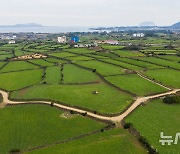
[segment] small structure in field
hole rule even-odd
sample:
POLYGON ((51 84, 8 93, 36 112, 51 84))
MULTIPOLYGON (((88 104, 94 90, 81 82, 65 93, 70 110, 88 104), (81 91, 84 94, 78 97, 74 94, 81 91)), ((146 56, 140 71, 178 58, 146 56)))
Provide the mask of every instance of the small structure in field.
POLYGON ((99 92, 97 91, 93 91, 93 94, 99 94, 99 92))
POLYGON ((10 42, 9 40, 9 44, 15 44, 16 43, 15 40, 11 40, 10 42))

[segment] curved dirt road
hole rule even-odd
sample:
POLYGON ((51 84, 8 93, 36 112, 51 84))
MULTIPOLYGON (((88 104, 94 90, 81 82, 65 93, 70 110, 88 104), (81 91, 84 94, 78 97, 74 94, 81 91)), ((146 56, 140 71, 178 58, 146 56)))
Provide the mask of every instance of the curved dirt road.
MULTIPOLYGON (((87 115, 97 119, 109 121, 114 122, 120 122, 133 111, 140 105, 144 102, 149 101, 147 100, 152 99, 165 96, 168 95, 177 93, 180 89, 176 89, 174 90, 160 94, 144 97, 137 98, 135 102, 123 113, 117 116, 111 117, 99 115, 94 113, 79 109, 62 105, 56 103, 55 102, 53 106, 59 107, 59 108, 71 111, 74 111, 80 113, 87 113, 87 115)), ((24 102, 12 101, 8 99, 9 95, 9 93, 4 91, 0 90, 1 95, 2 93, 3 99, 3 104, 8 105, 8 104, 11 105, 22 104, 26 104, 29 102, 24 102)), ((50 105, 51 103, 52 102, 42 101, 30 101, 30 102, 35 104, 38 103, 46 104, 50 105)))

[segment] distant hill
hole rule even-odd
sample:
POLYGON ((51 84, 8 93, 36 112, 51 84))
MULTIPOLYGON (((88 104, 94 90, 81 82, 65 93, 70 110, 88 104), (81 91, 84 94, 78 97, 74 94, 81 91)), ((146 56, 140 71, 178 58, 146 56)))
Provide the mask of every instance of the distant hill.
POLYGON ((40 24, 34 23, 26 23, 28 24, 23 24, 9 25, 0 25, 0 27, 44 27, 40 24))
POLYGON ((180 22, 179 22, 177 23, 176 23, 171 26, 169 26, 173 29, 180 29, 180 22))
POLYGON ((157 26, 152 22, 148 22, 150 21, 147 22, 143 22, 138 25, 141 27, 150 27, 157 26))

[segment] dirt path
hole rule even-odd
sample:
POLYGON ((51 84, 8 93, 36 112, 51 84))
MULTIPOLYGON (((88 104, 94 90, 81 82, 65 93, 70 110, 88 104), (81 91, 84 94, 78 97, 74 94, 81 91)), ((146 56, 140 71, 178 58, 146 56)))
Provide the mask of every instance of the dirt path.
POLYGON ((168 87, 157 82, 150 79, 146 77, 140 73, 138 71, 137 75, 144 79, 149 81, 164 88, 169 90, 173 90, 172 89, 168 87))
MULTIPOLYGON (((144 102, 148 101, 148 100, 164 96, 172 94, 174 94, 180 91, 180 89, 176 89, 174 90, 160 94, 155 95, 151 96, 137 98, 135 102, 123 113, 118 116, 111 117, 105 116, 100 115, 96 114, 83 110, 58 104, 56 103, 54 103, 54 106, 71 111, 74 111, 80 113, 87 113, 87 115, 97 119, 109 121, 114 122, 120 122, 133 111, 140 105, 144 102)), ((21 104, 26 104, 29 102, 24 102, 12 101, 8 99, 9 93, 4 91, 0 90, 1 95, 2 93, 4 105, 8 105, 8 104, 12 105, 21 104)), ((35 104, 39 103, 46 104, 50 105, 51 103, 52 102, 42 101, 30 101, 30 102, 35 104)))

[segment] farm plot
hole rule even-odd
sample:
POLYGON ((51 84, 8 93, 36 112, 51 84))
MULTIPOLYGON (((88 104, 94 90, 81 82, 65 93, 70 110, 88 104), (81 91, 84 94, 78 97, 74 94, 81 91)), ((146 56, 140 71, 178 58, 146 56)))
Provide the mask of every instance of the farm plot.
POLYGON ((124 46, 120 46, 110 45, 101 45, 101 47, 105 49, 111 50, 115 51, 113 50, 120 50, 124 48, 124 46))
POLYGON ((46 58, 45 60, 51 63, 60 63, 58 64, 66 63, 66 61, 60 59, 52 58, 46 58))
POLYGON ((135 128, 140 132, 142 136, 146 138, 149 143, 154 147, 157 148, 158 152, 162 154, 177 153, 180 151, 180 145, 163 146, 159 143, 160 137, 160 132, 164 132, 165 134, 163 135, 171 136, 175 137, 174 136, 178 131, 179 133, 180 123, 180 114, 179 109, 180 111, 180 105, 170 105, 164 104, 161 99, 157 100, 154 100, 148 103, 144 106, 140 107, 126 118, 125 121, 128 122, 132 123, 135 128))
POLYGON ((45 77, 46 78, 42 81, 48 84, 59 84, 61 81, 61 74, 62 76, 61 71, 61 66, 54 66, 50 67, 47 67, 45 72, 46 72, 45 77))
POLYGON ((130 64, 145 68, 151 69, 158 68, 163 68, 163 66, 159 66, 154 64, 151 64, 146 62, 140 61, 136 59, 122 58, 120 58, 118 59, 124 62, 130 63, 130 64))
POLYGON ((0 62, 0 68, 4 66, 6 63, 7 62, 0 62))
POLYGON ((180 62, 180 56, 175 56, 167 55, 163 55, 165 56, 160 56, 158 57, 162 58, 172 61, 176 62, 180 62))
POLYGON ((6 54, 4 55, 0 55, 0 60, 6 60, 11 58, 15 55, 11 54, 6 54))
POLYGON ((114 53, 120 55, 122 57, 133 57, 146 56, 140 52, 136 51, 128 51, 120 50, 116 50, 118 51, 114 51, 114 53))
POLYGON ((124 75, 112 76, 106 77, 107 80, 117 86, 121 88, 131 92, 139 96, 150 95, 150 94, 161 93, 166 91, 167 90, 153 83, 142 78, 135 74, 124 75))
POLYGON ((95 58, 83 56, 76 56, 74 57, 67 57, 66 59, 73 61, 82 61, 93 60, 95 58))
POLYGON ((69 64, 67 64, 65 65, 64 66, 63 72, 64 76, 64 83, 78 83, 76 84, 80 83, 95 82, 101 81, 100 80, 97 75, 92 72, 88 70, 83 69, 76 66, 69 64))
POLYGON ((78 64, 82 66, 84 66, 92 69, 96 69, 97 72, 104 76, 109 75, 124 74, 124 69, 120 67, 109 64, 108 64, 101 62, 93 60, 94 61, 81 61, 75 62, 78 64))
POLYGON ((25 61, 13 61, 11 62, 10 62, 4 67, 0 70, 1 73, 4 72, 18 71, 30 69, 37 69, 38 67, 38 66, 31 64, 25 61))
POLYGON ((74 54, 66 52, 59 52, 50 54, 49 55, 62 58, 67 57, 76 56, 76 54, 74 54))
POLYGON ((77 140, 67 143, 59 145, 57 145, 41 149, 30 152, 27 153, 30 154, 42 154, 40 153, 47 154, 53 153, 56 154, 60 153, 63 154, 71 154, 75 152, 77 154, 83 154, 84 152, 85 151, 89 153, 93 153, 95 154, 100 153, 107 154, 111 153, 116 154, 121 153, 146 154, 146 152, 136 140, 133 136, 132 136, 126 131, 122 129, 115 129, 107 131, 106 131, 102 133, 93 135, 77 140))
POLYGON ((74 106, 81 107, 95 111, 106 114, 112 114, 121 112, 126 109, 128 105, 132 102, 133 98, 129 95, 125 93, 123 93, 107 85, 100 83, 102 84, 75 85, 39 85, 31 87, 28 88, 23 90, 12 92, 10 98, 24 99, 49 99, 62 102, 67 104, 71 106, 74 106), (99 92, 99 94, 94 94, 95 91, 99 92))
POLYGON ((170 61, 158 58, 152 57, 143 57, 139 60, 142 60, 153 63, 158 65, 162 65, 167 67, 171 67, 177 69, 179 69, 180 71, 180 64, 175 62, 170 61))
POLYGON ((34 64, 36 64, 42 66, 51 66, 55 64, 51 63, 50 63, 42 59, 33 59, 35 60, 30 60, 28 61, 34 64))
POLYGON ((86 48, 74 48, 72 49, 65 49, 65 51, 68 51, 73 53, 82 54, 90 53, 95 52, 94 50, 90 50, 86 48))
POLYGON ((22 71, 18 72, 4 73, 0 74, 0 88, 10 91, 15 90, 29 86, 37 83, 41 81, 42 77, 43 71, 39 69, 35 69, 37 70, 22 71))
POLYGON ((121 65, 119 66, 124 67, 131 70, 143 70, 143 68, 136 66, 135 65, 122 62, 117 59, 103 59, 103 61, 118 65, 121 65))
POLYGON ((0 153, 8 153, 14 149, 19 149, 20 151, 24 151, 44 145, 47 145, 62 141, 78 136, 98 130, 102 129, 105 125, 90 119, 77 115, 67 115, 62 111, 58 109, 49 106, 37 105, 22 105, 20 106, 12 106, 1 109, 0 116, 0 125, 1 129, 0 134, 0 153))
POLYGON ((174 54, 172 53, 177 54, 177 51, 175 50, 142 50, 140 51, 144 53, 148 53, 151 54, 149 53, 162 54, 174 54))
POLYGON ((166 85, 176 88, 180 88, 180 72, 175 70, 169 69, 162 69, 158 70, 149 70, 146 72, 144 73, 151 78, 161 82, 165 84, 166 85))

